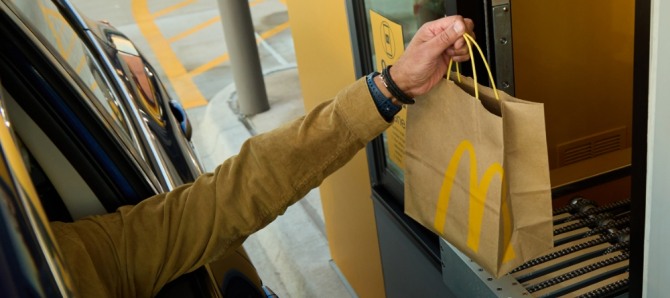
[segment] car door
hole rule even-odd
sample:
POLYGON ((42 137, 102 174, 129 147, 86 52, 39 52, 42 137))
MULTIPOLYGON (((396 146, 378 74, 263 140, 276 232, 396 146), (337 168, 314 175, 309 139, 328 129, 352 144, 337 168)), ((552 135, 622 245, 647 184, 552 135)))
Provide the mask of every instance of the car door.
MULTIPOLYGON (((71 220, 88 215, 112 212, 121 205, 134 204, 158 192, 160 188, 156 177, 129 140, 119 131, 124 128, 94 107, 95 101, 81 100, 93 96, 80 76, 73 75, 73 71, 48 49, 49 45, 41 43, 41 39, 18 19, 9 7, 4 6, 0 29, 3 42, 0 46, 0 70, 5 98, 12 101, 4 111, 13 116, 17 136, 25 149, 23 153, 27 156, 33 169, 31 178, 42 181, 36 193, 44 194, 39 198, 47 205, 60 207, 47 209, 48 220, 71 220)), ((183 295, 184 290, 194 296, 216 297, 219 293, 207 268, 203 267, 179 279, 176 283, 186 285, 176 288, 183 295)))
MULTIPOLYGON (((149 122, 156 118, 164 122, 157 128, 180 127, 178 119, 170 112, 157 113, 160 117, 132 117, 134 113, 146 116, 147 111, 136 108, 133 95, 123 93, 123 86, 115 84, 105 63, 110 62, 96 53, 84 32, 71 27, 65 15, 48 1, 3 1, 1 37, 5 42, 0 45, 0 71, 9 103, 7 109, 17 122, 14 126, 26 153, 31 175, 34 180, 49 220, 70 221, 87 215, 111 212, 122 205, 133 204, 156 193, 171 189, 174 185, 193 180, 198 175, 198 165, 193 160, 193 155, 184 136, 173 131, 153 129, 147 133, 146 127, 157 126, 149 122), (158 139, 173 146, 162 146, 160 141, 153 143, 154 149, 146 147, 158 139), (163 157, 156 157, 155 150, 162 151, 163 157), (169 164, 176 159, 183 165, 169 164), (172 171, 162 171, 170 166, 172 171), (156 134, 165 136, 157 139, 156 134), (169 180, 164 175, 172 175, 169 180)), ((202 296, 219 295, 208 268, 201 268, 166 287, 162 294, 183 296, 186 292, 202 296)), ((248 259, 244 259, 247 268, 243 276, 256 288, 260 288, 260 280, 248 259)), ((172 109, 159 97, 155 104, 165 111, 172 109)), ((152 87, 166 92, 157 80, 152 87)), ((236 252, 239 259, 244 253, 236 252)))

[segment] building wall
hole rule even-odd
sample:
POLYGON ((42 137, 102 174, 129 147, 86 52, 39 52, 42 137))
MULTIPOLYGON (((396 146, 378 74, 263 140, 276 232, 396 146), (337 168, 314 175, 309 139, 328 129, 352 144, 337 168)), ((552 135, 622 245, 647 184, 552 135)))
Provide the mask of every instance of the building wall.
POLYGON ((670 50, 670 19, 670 5, 669 1, 652 0, 651 4, 650 41, 649 108, 648 144, 647 163, 647 191, 646 196, 647 204, 645 226, 645 252, 643 284, 643 297, 658 297, 667 296, 670 289, 670 285, 664 277, 670 275, 670 261, 667 254, 667 248, 670 244, 667 231, 670 220, 668 217, 670 186, 667 179, 670 175, 670 157, 667 152, 670 148, 670 138, 667 131, 670 126, 670 83, 670 58, 667 54, 670 50))
MULTIPOLYGON (((370 183, 365 152, 361 151, 353 160, 326 180, 320 187, 326 225, 326 230, 332 257, 335 262, 353 288, 360 297, 385 297, 377 236, 372 205, 370 183)), ((288 0, 287 5, 298 67, 300 81, 306 110, 309 110, 320 103, 333 97, 339 90, 355 81, 352 53, 345 8, 345 0, 288 0)))

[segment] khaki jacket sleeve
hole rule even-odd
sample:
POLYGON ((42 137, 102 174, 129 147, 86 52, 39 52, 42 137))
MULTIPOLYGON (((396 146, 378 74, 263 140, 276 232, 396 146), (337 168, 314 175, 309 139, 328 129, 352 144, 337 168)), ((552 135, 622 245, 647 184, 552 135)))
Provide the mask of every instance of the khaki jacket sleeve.
POLYGON ((340 92, 334 99, 318 106, 304 117, 268 133, 253 137, 244 143, 239 154, 227 160, 212 173, 203 175, 194 182, 164 194, 157 195, 134 206, 126 206, 111 214, 91 217, 71 223, 53 223, 52 227, 74 280, 82 297, 105 293, 111 296, 153 296, 168 282, 218 258, 252 234, 267 225, 310 190, 320 184, 323 179, 346 163, 371 140, 390 125, 379 115, 363 78, 340 92))

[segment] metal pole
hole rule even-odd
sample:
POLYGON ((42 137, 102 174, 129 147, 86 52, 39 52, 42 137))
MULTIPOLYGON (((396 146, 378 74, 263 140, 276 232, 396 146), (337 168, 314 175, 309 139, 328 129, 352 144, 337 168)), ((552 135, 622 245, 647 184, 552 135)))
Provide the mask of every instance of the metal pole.
POLYGON ((218 0, 218 5, 222 21, 226 43, 230 58, 235 86, 237 91, 240 113, 244 115, 253 115, 266 111, 270 108, 263 78, 257 46, 248 1, 232 0, 218 0))

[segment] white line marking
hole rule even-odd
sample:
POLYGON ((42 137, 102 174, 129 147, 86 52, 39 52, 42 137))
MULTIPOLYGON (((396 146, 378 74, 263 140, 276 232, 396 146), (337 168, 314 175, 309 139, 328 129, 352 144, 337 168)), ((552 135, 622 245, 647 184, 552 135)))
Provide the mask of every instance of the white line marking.
POLYGON ((285 65, 289 64, 287 60, 286 60, 259 35, 258 33, 254 32, 256 39, 259 40, 259 44, 263 47, 279 62, 283 65, 285 65))

